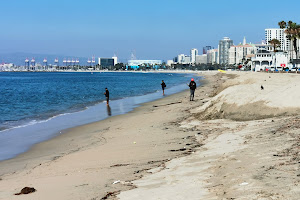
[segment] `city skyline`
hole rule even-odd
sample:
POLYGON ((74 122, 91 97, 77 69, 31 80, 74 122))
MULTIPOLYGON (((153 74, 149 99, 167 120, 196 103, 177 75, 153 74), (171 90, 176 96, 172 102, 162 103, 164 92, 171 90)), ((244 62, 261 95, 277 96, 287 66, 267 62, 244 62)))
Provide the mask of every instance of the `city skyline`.
POLYGON ((134 50, 138 59, 157 59, 168 60, 181 53, 187 54, 193 48, 200 50, 205 46, 212 46, 217 47, 219 41, 224 37, 230 37, 235 44, 242 42, 245 35, 249 42, 260 42, 264 37, 264 28, 278 28, 278 22, 282 20, 295 21, 299 18, 296 11, 300 4, 297 0, 284 2, 288 10, 282 10, 282 1, 252 1, 250 6, 235 0, 229 3, 224 1, 204 2, 193 0, 184 2, 175 0, 155 1, 139 1, 135 0, 123 1, 97 1, 93 0, 82 2, 75 2, 67 0, 61 1, 54 0, 48 1, 29 0, 27 1, 1 2, 2 10, 0 14, 1 19, 1 27, 6 30, 0 32, 0 53, 9 53, 20 52, 85 57, 93 55, 104 57, 111 57, 115 52, 120 59, 128 59, 134 50))

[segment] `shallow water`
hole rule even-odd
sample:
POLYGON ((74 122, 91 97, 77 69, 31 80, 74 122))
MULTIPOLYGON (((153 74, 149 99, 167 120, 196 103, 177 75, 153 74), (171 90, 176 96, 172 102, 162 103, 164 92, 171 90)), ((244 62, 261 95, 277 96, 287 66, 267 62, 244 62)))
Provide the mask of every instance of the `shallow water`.
POLYGON ((191 74, 141 73, 33 73, 0 73, 0 92, 1 90, 0 111, 1 116, 0 123, 2 130, 0 133, 0 160, 8 159, 26 151, 33 145, 40 142, 51 138, 60 133, 61 130, 105 119, 107 117, 126 113, 132 110, 140 104, 162 98, 160 83, 163 79, 167 85, 166 94, 169 95, 188 89, 186 83, 190 81, 191 74), (104 92, 104 87, 108 87, 110 91, 110 107, 106 107, 104 92))

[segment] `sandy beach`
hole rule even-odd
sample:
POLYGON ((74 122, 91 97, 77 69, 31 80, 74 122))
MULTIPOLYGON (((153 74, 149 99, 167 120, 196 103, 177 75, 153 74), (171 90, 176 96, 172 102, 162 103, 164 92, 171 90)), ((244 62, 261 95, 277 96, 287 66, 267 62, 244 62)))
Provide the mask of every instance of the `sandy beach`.
POLYGON ((299 130, 300 118, 299 114, 300 105, 299 98, 300 76, 296 74, 284 74, 241 72, 220 73, 216 72, 199 72, 200 77, 204 75, 203 85, 197 88, 195 101, 189 102, 189 90, 152 102, 146 103, 127 114, 111 117, 102 121, 66 130, 60 135, 50 140, 36 145, 29 151, 13 159, 0 162, 0 199, 91 199, 247 199, 300 199, 300 139, 299 130), (35 188, 37 192, 17 196, 13 195, 26 186, 35 188))

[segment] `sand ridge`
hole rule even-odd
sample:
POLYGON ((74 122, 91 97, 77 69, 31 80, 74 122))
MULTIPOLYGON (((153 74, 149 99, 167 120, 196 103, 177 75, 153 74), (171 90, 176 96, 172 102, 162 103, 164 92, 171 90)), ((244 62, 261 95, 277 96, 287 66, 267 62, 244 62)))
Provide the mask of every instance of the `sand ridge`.
POLYGON ((240 77, 238 73, 230 74, 236 77, 236 78, 228 80, 219 87, 215 96, 203 106, 198 108, 195 112, 198 118, 203 119, 227 119, 240 120, 238 121, 261 119, 279 116, 297 115, 300 110, 300 102, 296 99, 300 99, 300 95, 299 91, 300 85, 296 83, 300 82, 300 77, 296 74, 267 74, 246 72, 240 77), (260 89, 262 85, 264 89, 260 89))

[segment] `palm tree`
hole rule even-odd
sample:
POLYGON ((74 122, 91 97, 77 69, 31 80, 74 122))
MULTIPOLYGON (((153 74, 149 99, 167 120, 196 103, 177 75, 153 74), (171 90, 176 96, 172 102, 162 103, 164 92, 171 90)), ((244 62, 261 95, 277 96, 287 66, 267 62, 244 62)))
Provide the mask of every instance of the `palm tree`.
POLYGON ((273 45, 274 51, 274 52, 278 51, 276 50, 279 46, 280 48, 280 41, 276 39, 273 39, 268 42, 272 45, 273 45))
POLYGON ((296 55, 296 59, 298 58, 297 41, 300 37, 300 25, 297 24, 291 21, 288 21, 288 23, 284 22, 286 21, 282 21, 277 24, 281 27, 279 28, 286 28, 285 31, 285 32, 287 35, 286 37, 291 41, 296 55))
POLYGON ((278 22, 279 27, 282 29, 286 28, 286 22, 284 21, 280 21, 282 22, 278 22))

